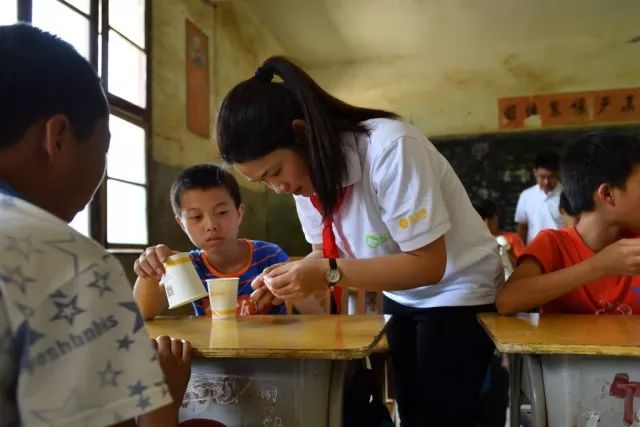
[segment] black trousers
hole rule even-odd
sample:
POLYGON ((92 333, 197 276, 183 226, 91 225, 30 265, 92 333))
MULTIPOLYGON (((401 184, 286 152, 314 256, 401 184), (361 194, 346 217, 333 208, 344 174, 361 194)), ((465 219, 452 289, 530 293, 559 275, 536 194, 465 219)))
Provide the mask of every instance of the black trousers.
POLYGON ((493 343, 483 330, 476 317, 477 313, 495 311, 495 305, 448 307, 417 309, 403 306, 385 298, 385 313, 393 315, 387 328, 387 334, 399 413, 402 427, 475 427, 479 419, 480 409, 480 392, 494 348, 493 343))

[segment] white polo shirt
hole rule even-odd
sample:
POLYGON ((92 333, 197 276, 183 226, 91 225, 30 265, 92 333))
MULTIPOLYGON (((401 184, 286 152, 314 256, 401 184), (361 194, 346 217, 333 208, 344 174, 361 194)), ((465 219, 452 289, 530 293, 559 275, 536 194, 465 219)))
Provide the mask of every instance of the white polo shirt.
MULTIPOLYGON (((342 258, 370 258, 411 251, 423 247, 444 235, 447 254, 447 264, 443 278, 438 284, 422 286, 407 290, 385 292, 386 296, 403 305, 419 308, 446 306, 466 306, 494 303, 496 286, 504 279, 496 242, 473 207, 459 179, 447 161, 417 129, 400 121, 388 119, 374 119, 363 123, 371 130, 370 134, 345 134, 343 139, 346 149, 348 176, 344 186, 351 186, 339 211, 334 216, 333 229, 342 258)), ((312 244, 322 244, 322 218, 307 197, 295 196, 296 207, 307 241, 312 244)))
POLYGON ((557 184, 553 191, 547 194, 537 184, 526 189, 520 194, 515 213, 515 222, 528 225, 527 244, 531 242, 538 232, 544 229, 558 229, 562 227, 562 221, 559 211, 559 207, 560 195, 562 191, 562 184, 557 184))

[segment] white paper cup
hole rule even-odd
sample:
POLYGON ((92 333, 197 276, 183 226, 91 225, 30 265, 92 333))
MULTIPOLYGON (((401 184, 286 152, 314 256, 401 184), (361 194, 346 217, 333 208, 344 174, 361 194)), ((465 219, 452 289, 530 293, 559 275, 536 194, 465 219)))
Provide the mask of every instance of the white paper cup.
POLYGON ((217 279, 210 279, 206 280, 209 293, 210 306, 211 310, 211 315, 213 319, 227 319, 236 317, 237 309, 237 300, 238 284, 239 278, 221 278, 217 279))
POLYGON ((165 273, 160 281, 164 284, 170 310, 208 296, 205 290, 188 253, 177 253, 168 258, 163 264, 165 268, 165 273))

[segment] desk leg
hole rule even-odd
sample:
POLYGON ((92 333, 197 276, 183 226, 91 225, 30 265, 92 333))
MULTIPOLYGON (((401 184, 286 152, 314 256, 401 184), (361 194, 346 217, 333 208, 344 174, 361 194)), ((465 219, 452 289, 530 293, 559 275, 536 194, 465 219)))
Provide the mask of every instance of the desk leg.
POLYGON ((343 404, 344 398, 345 380, 347 368, 347 362, 342 360, 332 360, 330 388, 329 389, 328 424, 329 427, 342 427, 343 415, 343 404))
POLYGON ((520 427, 521 386, 522 356, 518 354, 509 354, 509 372, 510 394, 510 427, 520 427))

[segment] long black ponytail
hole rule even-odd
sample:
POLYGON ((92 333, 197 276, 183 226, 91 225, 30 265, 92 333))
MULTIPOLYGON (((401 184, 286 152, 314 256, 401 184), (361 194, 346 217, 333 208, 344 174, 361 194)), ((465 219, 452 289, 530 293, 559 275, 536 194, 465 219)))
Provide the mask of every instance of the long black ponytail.
POLYGON ((307 73, 284 57, 275 56, 268 59, 260 66, 253 77, 238 84, 227 94, 219 110, 216 128, 218 148, 222 159, 228 163, 241 163, 262 157, 279 148, 296 149, 307 161, 315 191, 325 210, 325 215, 330 214, 337 202, 339 190, 347 176, 346 160, 340 133, 349 131, 357 133, 369 132, 361 122, 374 118, 396 118, 396 114, 382 110, 362 108, 350 105, 334 97, 322 89, 307 73), (293 119, 303 119, 307 125, 307 138, 300 139, 292 129, 293 119), (275 74, 282 79, 282 83, 272 81, 275 74))

